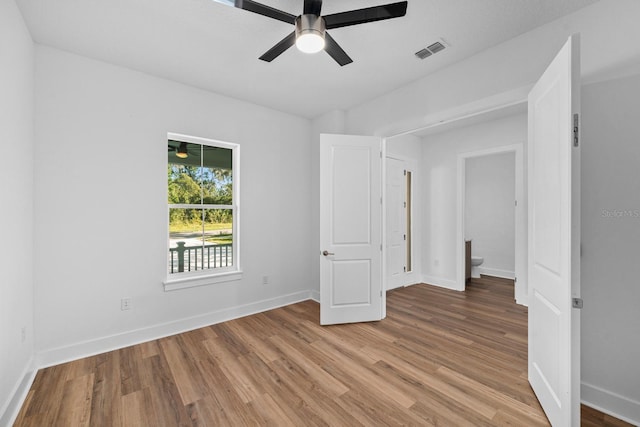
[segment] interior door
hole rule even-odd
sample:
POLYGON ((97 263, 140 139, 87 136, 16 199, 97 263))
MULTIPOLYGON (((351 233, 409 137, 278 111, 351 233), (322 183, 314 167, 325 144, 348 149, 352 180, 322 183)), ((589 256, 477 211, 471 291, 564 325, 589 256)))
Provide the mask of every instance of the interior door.
POLYGON ((406 269, 405 265, 406 253, 406 241, 405 188, 405 175, 404 162, 400 160, 388 157, 386 160, 386 234, 386 290, 392 289, 403 285, 403 274, 406 269))
POLYGON ((579 36, 572 36, 558 54, 529 94, 528 106, 529 122, 528 155, 528 210, 529 320, 529 357, 528 372, 529 380, 552 426, 580 426, 580 321, 579 310, 572 308, 572 297, 579 297, 580 169, 580 153, 577 138, 579 111, 579 36))
POLYGON ((385 297, 382 287, 382 174, 381 138, 371 137, 323 134, 320 138, 320 293, 320 321, 322 325, 380 320, 384 317, 385 297))

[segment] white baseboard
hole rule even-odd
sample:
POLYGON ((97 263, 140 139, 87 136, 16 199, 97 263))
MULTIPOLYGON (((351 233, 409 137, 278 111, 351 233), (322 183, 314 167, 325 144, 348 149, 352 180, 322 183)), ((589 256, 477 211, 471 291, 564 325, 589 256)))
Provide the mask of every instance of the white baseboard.
POLYGON ((385 290, 386 291, 388 291, 408 286, 401 283, 395 283, 391 285, 390 286, 387 282, 387 286, 385 290))
POLYGON ((316 290, 311 290, 310 293, 310 299, 318 303, 320 303, 320 292, 316 290))
POLYGON ((615 393, 587 383, 581 382, 581 399, 582 403, 595 409, 619 419, 635 425, 640 425, 640 402, 628 398, 615 393))
POLYGON ((487 267, 479 266, 477 268, 479 273, 485 275, 501 278, 509 279, 513 280, 515 277, 515 272, 506 270, 498 269, 487 267))
POLYGON ((458 291, 462 291, 465 289, 460 289, 455 279, 454 280, 436 277, 428 275, 423 275, 422 278, 424 283, 444 288, 458 291))
POLYGON ((10 426, 14 423, 32 385, 38 370, 35 366, 35 359, 31 357, 18 383, 16 384, 9 400, 0 412, 0 426, 10 426))
POLYGON ((416 285, 424 282, 421 280, 417 282, 413 282, 413 281, 402 284, 386 289, 385 292, 387 292, 392 290, 404 288, 416 285))
POLYGON ((303 291, 220 310, 192 317, 155 325, 110 336, 85 341, 62 347, 50 349, 40 352, 36 356, 36 366, 42 368, 114 350, 195 329, 250 315, 307 300, 315 298, 314 291, 303 291))
POLYGON ((528 307, 528 298, 527 296, 519 297, 517 295, 515 299, 516 303, 516 304, 528 307))

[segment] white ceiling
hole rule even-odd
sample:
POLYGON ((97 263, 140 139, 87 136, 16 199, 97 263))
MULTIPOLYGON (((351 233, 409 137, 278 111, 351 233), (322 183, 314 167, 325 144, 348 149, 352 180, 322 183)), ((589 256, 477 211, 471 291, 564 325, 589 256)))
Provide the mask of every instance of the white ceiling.
MULTIPOLYGON (((288 24, 208 0, 16 0, 36 42, 290 113, 311 118, 335 109, 345 109, 362 103, 592 3, 597 0, 410 0, 406 17, 332 30, 331 34, 355 62, 341 68, 325 53, 306 55, 292 48, 271 63, 262 62, 257 58, 294 29, 288 24), (426 60, 417 60, 413 53, 442 38, 451 46, 426 60)), ((323 15, 388 3, 395 0, 324 0, 323 15)), ((262 3, 296 15, 301 13, 303 0, 263 0, 262 3)))

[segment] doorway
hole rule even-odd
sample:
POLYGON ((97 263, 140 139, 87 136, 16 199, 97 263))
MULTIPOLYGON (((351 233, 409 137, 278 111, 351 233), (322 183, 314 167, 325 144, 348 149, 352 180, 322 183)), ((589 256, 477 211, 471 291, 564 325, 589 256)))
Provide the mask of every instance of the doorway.
POLYGON ((458 236, 457 249, 458 283, 459 289, 465 289, 467 276, 465 269, 466 265, 465 246, 467 241, 471 241, 472 255, 478 255, 484 258, 483 266, 476 267, 479 271, 499 277, 515 279, 514 298, 518 304, 527 305, 526 270, 526 206, 524 191, 523 144, 515 144, 506 146, 458 154, 458 236))
POLYGON ((413 246, 414 239, 413 220, 413 214, 414 198, 413 193, 415 169, 413 165, 414 161, 388 155, 386 159, 385 190, 385 200, 386 253, 385 257, 386 269, 385 291, 415 283, 413 276, 414 271, 413 264, 414 253, 413 246))

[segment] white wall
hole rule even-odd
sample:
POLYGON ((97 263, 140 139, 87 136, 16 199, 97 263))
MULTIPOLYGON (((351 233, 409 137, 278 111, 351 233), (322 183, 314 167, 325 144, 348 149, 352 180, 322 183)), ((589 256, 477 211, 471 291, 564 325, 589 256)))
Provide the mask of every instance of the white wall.
POLYGON ((455 289, 456 285, 457 199, 458 184, 457 180, 458 154, 465 153, 526 142, 527 134, 527 117, 523 113, 508 117, 428 136, 423 139, 423 154, 421 166, 422 175, 421 186, 423 201, 422 212, 423 230, 422 267, 423 277, 426 282, 455 289))
POLYGON ((3 160, 0 169, 0 269, 2 276, 0 280, 0 425, 9 424, 17 408, 21 396, 29 385, 22 382, 29 377, 32 363, 34 335, 33 318, 33 153, 34 79, 33 70, 34 52, 33 43, 14 0, 1 0, 0 6, 0 122, 2 133, 0 140, 0 150, 3 160), (21 334, 24 327, 24 340, 21 334))
POLYGON ((422 155, 422 143, 421 138, 410 134, 408 134, 387 139, 386 148, 386 155, 402 159, 419 159, 422 155))
POLYGON ((499 277, 514 278, 515 272, 515 152, 502 153, 468 158, 465 162, 465 240, 472 240, 472 255, 484 257, 484 262, 479 268, 481 274, 493 275, 499 277))
POLYGON ((311 237, 310 160, 310 121, 39 45, 36 51, 35 231, 36 235, 35 278, 36 348, 44 365, 195 327, 272 306, 308 298, 311 280, 309 250, 311 237), (166 135, 168 131, 238 143, 241 147, 241 263, 244 274, 243 280, 169 292, 162 290, 166 269, 166 135), (132 297, 133 310, 120 311, 120 298, 132 297), (269 275, 269 284, 263 286, 261 277, 269 275))
POLYGON ((583 134, 582 157, 582 244, 581 277, 584 306, 582 313, 582 396, 585 401, 623 416, 636 424, 640 424, 640 317, 640 130, 637 125, 640 114, 640 76, 585 86, 582 91, 582 130, 583 134))

